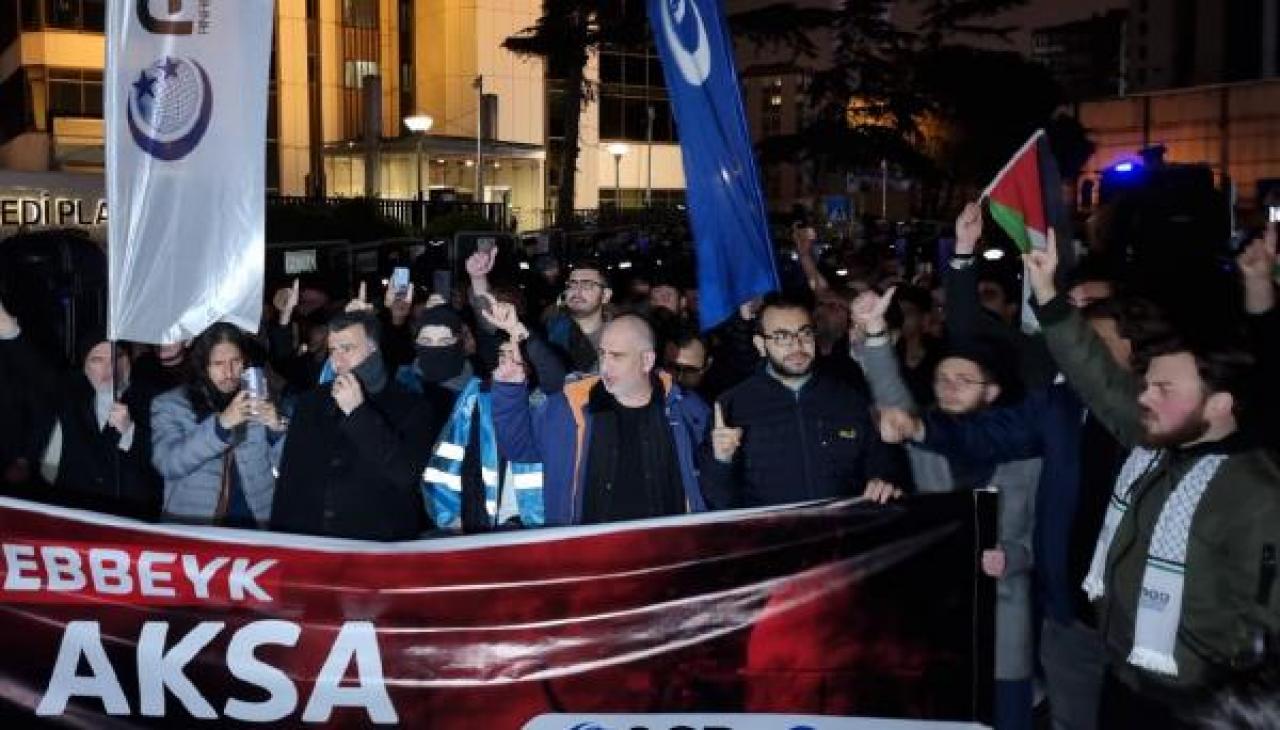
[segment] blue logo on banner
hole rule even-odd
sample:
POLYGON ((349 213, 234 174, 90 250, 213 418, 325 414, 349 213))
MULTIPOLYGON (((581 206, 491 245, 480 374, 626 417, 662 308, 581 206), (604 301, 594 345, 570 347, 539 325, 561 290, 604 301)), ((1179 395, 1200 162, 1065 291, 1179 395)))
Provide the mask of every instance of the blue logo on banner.
POLYGON ((731 316, 744 301, 779 288, 764 203, 734 65, 733 51, 720 3, 703 0, 648 0, 649 17, 678 127, 685 175, 689 215, 696 245, 701 325, 706 331, 731 316))
POLYGON ((173 161, 187 156, 198 144, 208 129, 211 116, 213 97, 210 80, 204 68, 193 60, 166 56, 141 70, 136 80, 131 82, 127 117, 130 131, 135 142, 143 151, 160 160, 173 161))
POLYGON ((692 86, 701 86, 711 73, 711 59, 710 46, 705 24, 695 0, 661 0, 660 5, 662 11, 660 15, 664 37, 669 46, 672 58, 685 81, 692 86), (690 35, 691 30, 693 44, 691 49, 683 38, 690 35), (691 24, 684 23, 686 15, 691 10, 691 24))

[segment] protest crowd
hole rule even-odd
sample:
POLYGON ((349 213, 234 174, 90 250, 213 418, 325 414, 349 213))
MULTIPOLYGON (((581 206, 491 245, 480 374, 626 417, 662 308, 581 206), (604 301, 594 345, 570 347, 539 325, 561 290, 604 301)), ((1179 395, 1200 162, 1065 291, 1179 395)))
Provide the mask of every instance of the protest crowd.
MULTIPOLYGON (((1033 707, 1046 699, 1054 728, 1173 728, 1249 717, 1280 722, 1280 710, 1259 699, 1280 637, 1280 590, 1275 585, 1280 542, 1279 371, 1280 345, 1275 226, 1245 246, 1233 263, 1238 315, 1211 333, 1189 330, 1130 288, 1123 263, 1092 253, 1064 273, 1055 243, 1024 256, 1029 307, 1015 276, 991 269, 980 255, 984 212, 974 203, 961 212, 943 258, 906 261, 890 247, 863 245, 837 277, 824 262, 812 228, 793 227, 782 258, 794 275, 782 292, 743 304, 730 320, 704 333, 698 326, 699 291, 686 273, 639 265, 627 275, 597 260, 540 257, 522 282, 492 277, 500 250, 482 247, 469 256, 453 297, 410 282, 338 295, 306 280, 277 281, 257 334, 220 322, 188 342, 160 347, 108 342, 104 332, 82 333, 70 368, 31 341, 25 325, 0 302, 0 479, 8 490, 159 521, 383 541, 610 522, 843 497, 863 497, 871 510, 911 495, 995 487, 1000 494, 999 545, 982 553, 980 570, 997 582, 996 727, 1033 727, 1033 707)), ((1193 307, 1203 292, 1182 291, 1193 307)))

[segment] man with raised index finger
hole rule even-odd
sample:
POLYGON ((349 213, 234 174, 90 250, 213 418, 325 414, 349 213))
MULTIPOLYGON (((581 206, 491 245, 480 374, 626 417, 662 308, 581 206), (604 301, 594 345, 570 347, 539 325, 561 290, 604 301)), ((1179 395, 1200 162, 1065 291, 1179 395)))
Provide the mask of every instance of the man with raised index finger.
POLYGON ((700 457, 702 491, 710 507, 718 509, 769 505, 865 493, 873 501, 883 502, 901 493, 892 484, 899 483, 889 454, 872 425, 868 403, 856 389, 842 381, 815 371, 815 330, 810 312, 802 305, 782 299, 770 299, 761 310, 755 345, 765 359, 764 368, 717 400, 713 428, 700 457))

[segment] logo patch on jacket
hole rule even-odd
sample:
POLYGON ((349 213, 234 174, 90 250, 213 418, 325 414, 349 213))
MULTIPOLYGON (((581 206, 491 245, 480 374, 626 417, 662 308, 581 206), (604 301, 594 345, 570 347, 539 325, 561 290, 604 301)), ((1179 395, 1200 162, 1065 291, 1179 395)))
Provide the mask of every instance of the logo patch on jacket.
POLYGON ((857 436, 857 429, 852 428, 837 430, 837 437, 844 439, 855 439, 857 436))

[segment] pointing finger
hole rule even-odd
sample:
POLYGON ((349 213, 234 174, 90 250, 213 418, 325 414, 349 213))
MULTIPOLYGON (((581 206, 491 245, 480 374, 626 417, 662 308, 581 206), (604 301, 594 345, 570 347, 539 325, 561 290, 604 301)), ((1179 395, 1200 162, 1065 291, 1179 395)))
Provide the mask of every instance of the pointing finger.
POLYGON ((715 428, 720 429, 727 427, 724 420, 721 404, 717 402, 714 407, 714 424, 715 428))

